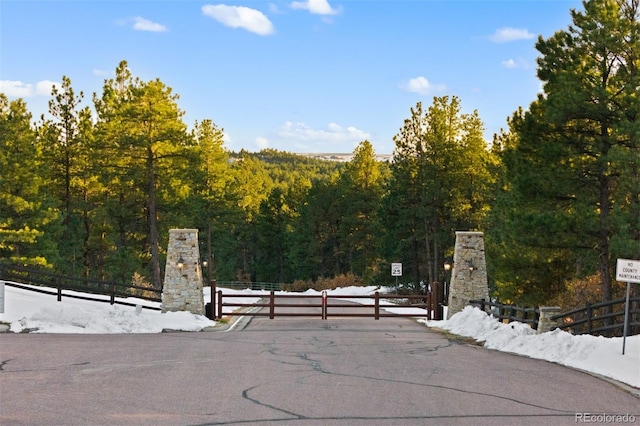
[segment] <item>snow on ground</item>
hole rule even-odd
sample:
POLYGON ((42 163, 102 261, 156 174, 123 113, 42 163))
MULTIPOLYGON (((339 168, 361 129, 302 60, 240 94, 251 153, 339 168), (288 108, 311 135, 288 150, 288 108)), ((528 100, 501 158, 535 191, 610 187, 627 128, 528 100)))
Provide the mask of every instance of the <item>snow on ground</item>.
MULTIPOLYGON (((455 334, 474 338, 488 348, 546 360, 605 376, 640 389, 640 335, 628 337, 626 341, 625 355, 622 355, 622 338, 608 338, 585 335, 575 336, 560 330, 538 334, 527 325, 517 322, 504 324, 475 308, 468 307, 445 321, 418 320, 427 326, 447 330, 455 334)), ((9 323, 11 332, 104 334, 109 333, 159 333, 166 329, 186 331, 200 331, 217 324, 206 317, 185 312, 173 312, 163 313, 143 308, 147 306, 159 307, 159 303, 132 298, 117 298, 139 306, 110 305, 103 302, 94 302, 64 297, 75 292, 65 291, 61 302, 57 302, 55 290, 51 289, 51 294, 43 294, 5 286, 4 313, 0 313, 0 322, 9 323)), ((269 293, 265 291, 221 289, 224 294, 240 293, 250 295, 246 298, 234 298, 234 303, 253 303, 269 293)), ((328 291, 328 295, 371 295, 379 288, 373 287, 349 287, 328 291)), ((394 309, 390 302, 381 300, 380 307, 390 312, 413 313, 417 316, 427 316, 424 310, 412 308, 394 309)), ((374 300, 353 298, 353 302, 373 304, 374 300)), ((210 289, 204 288, 204 301, 210 301, 210 289)), ((313 289, 304 294, 322 294, 313 289)))

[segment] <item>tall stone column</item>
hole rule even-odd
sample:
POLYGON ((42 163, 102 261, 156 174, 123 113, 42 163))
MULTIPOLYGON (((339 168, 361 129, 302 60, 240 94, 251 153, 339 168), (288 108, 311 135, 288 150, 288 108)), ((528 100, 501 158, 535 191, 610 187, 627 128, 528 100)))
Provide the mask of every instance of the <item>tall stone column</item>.
POLYGON ((200 264, 197 229, 170 229, 162 299, 162 312, 173 311, 186 311, 200 315, 205 315, 202 276, 200 264))
POLYGON ((484 243, 484 234, 481 232, 462 232, 456 232, 456 238, 454 256, 454 260, 449 289, 449 296, 447 314, 447 320, 456 313, 462 311, 464 307, 468 304, 469 300, 482 299, 489 300, 487 276, 484 243))

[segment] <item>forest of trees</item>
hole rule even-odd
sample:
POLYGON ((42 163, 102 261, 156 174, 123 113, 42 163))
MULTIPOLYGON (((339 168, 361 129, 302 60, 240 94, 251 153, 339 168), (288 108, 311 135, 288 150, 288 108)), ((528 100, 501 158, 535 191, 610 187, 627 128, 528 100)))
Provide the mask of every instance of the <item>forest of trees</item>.
POLYGON ((600 300, 611 299, 618 290, 614 279, 616 257, 640 259, 640 0, 593 0, 583 2, 584 10, 571 10, 573 25, 535 43, 539 53, 537 73, 544 90, 527 108, 519 108, 507 121, 505 128, 489 142, 483 138, 484 126, 479 113, 462 114, 462 100, 454 96, 435 97, 430 105, 415 104, 396 134, 393 161, 379 162, 370 141, 362 141, 345 164, 272 150, 231 152, 224 146, 222 129, 210 119, 187 126, 176 94, 160 80, 142 81, 131 74, 125 60, 116 67, 115 78, 106 80, 101 93, 93 93, 91 106, 85 105, 84 93, 76 93, 67 75, 51 94, 48 117, 33 118, 24 99, 10 100, 0 92, 0 262, 49 268, 64 274, 130 282, 136 275, 161 289, 169 228, 199 228, 202 255, 216 279, 288 283, 352 274, 366 284, 389 284, 391 262, 403 262, 405 286, 444 280, 443 262, 452 256, 456 229, 485 231, 490 283, 495 296, 506 302, 537 304, 549 302, 583 282, 600 300))

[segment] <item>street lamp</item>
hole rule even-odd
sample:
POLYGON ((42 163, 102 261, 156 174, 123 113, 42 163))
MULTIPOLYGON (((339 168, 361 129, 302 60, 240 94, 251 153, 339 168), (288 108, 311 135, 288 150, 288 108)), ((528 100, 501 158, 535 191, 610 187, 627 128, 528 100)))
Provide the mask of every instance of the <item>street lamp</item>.
POLYGON ((184 262, 185 262, 182 256, 180 256, 177 263, 177 267, 178 267, 180 271, 182 271, 184 267, 184 262))
POLYGON ((448 305, 449 286, 449 282, 447 282, 446 277, 447 279, 447 274, 452 270, 453 262, 447 259, 444 263, 445 278, 444 293, 444 298, 443 303, 448 305))

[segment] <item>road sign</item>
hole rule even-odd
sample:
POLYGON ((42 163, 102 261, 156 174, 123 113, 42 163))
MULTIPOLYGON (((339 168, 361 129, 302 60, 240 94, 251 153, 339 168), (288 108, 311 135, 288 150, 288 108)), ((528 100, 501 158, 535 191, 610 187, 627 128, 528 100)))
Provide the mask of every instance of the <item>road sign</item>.
POLYGON ((402 263, 392 263, 391 266, 391 276, 396 276, 394 277, 402 276, 402 263))
POLYGON ((630 300, 630 289, 631 283, 640 283, 640 261, 625 259, 617 259, 616 280, 622 282, 627 282, 625 305, 625 312, 623 330, 623 339, 622 354, 625 354, 626 339, 628 331, 630 300))
POLYGON ((640 261, 635 260, 623 259, 617 259, 616 280, 620 282, 629 282, 640 283, 640 261))

